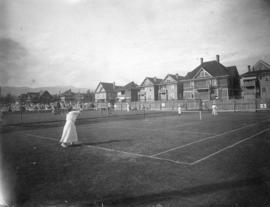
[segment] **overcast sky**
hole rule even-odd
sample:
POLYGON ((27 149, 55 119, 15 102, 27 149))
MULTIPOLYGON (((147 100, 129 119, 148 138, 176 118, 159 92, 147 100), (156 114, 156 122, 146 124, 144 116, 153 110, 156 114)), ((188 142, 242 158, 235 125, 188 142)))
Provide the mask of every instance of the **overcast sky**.
POLYGON ((169 73, 183 75, 197 67, 201 56, 206 61, 215 59, 216 53, 220 55, 221 63, 226 66, 237 65, 240 74, 245 73, 248 64, 253 65, 261 58, 270 64, 270 2, 265 0, 112 0, 0 0, 0 84, 7 86, 26 86, 35 87, 42 86, 69 85, 94 89, 100 81, 109 82, 115 81, 117 85, 124 85, 131 81, 140 84, 146 76, 163 78, 169 73))

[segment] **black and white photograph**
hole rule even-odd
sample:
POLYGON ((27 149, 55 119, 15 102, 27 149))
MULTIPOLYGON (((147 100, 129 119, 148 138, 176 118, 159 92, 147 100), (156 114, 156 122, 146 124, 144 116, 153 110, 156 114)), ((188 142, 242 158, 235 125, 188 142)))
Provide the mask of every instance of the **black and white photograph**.
POLYGON ((270 0, 0 0, 0 207, 270 207, 270 0))

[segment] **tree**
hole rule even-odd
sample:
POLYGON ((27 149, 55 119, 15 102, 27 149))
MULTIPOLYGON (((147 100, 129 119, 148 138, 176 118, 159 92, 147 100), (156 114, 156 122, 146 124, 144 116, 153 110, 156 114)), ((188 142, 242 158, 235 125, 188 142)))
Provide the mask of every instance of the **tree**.
POLYGON ((12 95, 9 93, 10 94, 5 95, 7 96, 1 97, 1 103, 8 104, 15 103, 16 99, 16 97, 12 95))
POLYGON ((87 102, 94 102, 95 98, 95 93, 90 91, 90 89, 88 89, 86 93, 84 95, 84 101, 87 102))

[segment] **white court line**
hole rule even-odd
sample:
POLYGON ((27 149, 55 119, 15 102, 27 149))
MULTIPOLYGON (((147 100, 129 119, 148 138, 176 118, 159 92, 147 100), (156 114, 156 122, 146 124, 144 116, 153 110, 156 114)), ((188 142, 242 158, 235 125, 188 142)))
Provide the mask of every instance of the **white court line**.
POLYGON ((215 135, 208 137, 198 140, 192 142, 179 146, 169 149, 165 151, 164 151, 151 155, 151 157, 155 157, 159 155, 164 154, 168 152, 183 148, 187 146, 189 146, 193 144, 202 142, 206 140, 213 139, 217 137, 219 137, 233 132, 238 131, 251 126, 256 125, 258 124, 256 123, 254 124, 250 124, 239 128, 224 132, 220 134, 215 135))
POLYGON ((202 158, 191 163, 188 164, 193 165, 194 165, 207 159, 224 151, 228 149, 232 148, 239 144, 255 137, 261 134, 265 133, 265 132, 270 130, 270 128, 266 128, 268 129, 265 129, 253 135, 239 141, 222 149, 210 154, 209 155, 202 158))
MULTIPOLYGON (((172 131, 176 131, 190 134, 198 134, 202 135, 200 134, 211 135, 215 135, 213 133, 201 132, 194 132, 181 130, 177 131, 179 130, 172 129, 172 131)), ((171 129, 167 129, 170 130, 171 132, 171 129)))
POLYGON ((31 134, 25 134, 28 136, 36 137, 42 139, 48 140, 57 141, 57 140, 58 139, 54 138, 43 136, 31 134))
POLYGON ((108 148, 100 147, 99 146, 87 145, 87 147, 98 149, 100 149, 106 151, 114 152, 130 155, 138 157, 144 157, 146 158, 159 160, 172 162, 172 163, 184 165, 190 165, 190 164, 186 162, 182 162, 169 159, 164 158, 154 157, 147 155, 135 153, 127 152, 119 150, 112 149, 108 148))
POLYGON ((137 130, 154 131, 162 131, 167 130, 171 132, 172 131, 173 133, 173 131, 186 133, 193 134, 198 134, 213 135, 213 133, 200 132, 196 132, 180 130, 172 129, 168 128, 160 129, 144 128, 134 127, 113 127, 103 126, 105 127, 99 126, 93 126, 89 127, 85 126, 81 126, 84 128, 92 128, 109 129, 124 129, 122 128, 126 129, 137 130))
MULTIPOLYGON (((117 150, 109 148, 102 147, 91 145, 83 145, 87 147, 97 149, 111 152, 115 152, 129 155, 137 157, 142 157, 156 160, 167 161, 175 164, 184 165, 188 165, 190 164, 186 162, 182 162, 169 159, 163 158, 154 157, 147 155, 135 153, 127 152, 119 150, 117 150)), ((25 134, 28 136, 36 137, 42 139, 54 141, 59 141, 56 139, 44 136, 37 135, 31 134, 25 134)))

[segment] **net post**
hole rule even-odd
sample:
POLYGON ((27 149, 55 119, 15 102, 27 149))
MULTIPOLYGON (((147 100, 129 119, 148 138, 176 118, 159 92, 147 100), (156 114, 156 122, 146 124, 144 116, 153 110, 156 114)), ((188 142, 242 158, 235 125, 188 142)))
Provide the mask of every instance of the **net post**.
POLYGON ((20 118, 21 124, 23 121, 23 108, 21 104, 20 106, 20 118))
POLYGON ((202 116, 203 104, 201 103, 203 103, 201 98, 200 100, 199 98, 199 116, 200 120, 202 120, 202 116))
POLYGON ((144 114, 144 120, 145 118, 145 106, 143 106, 144 114))

